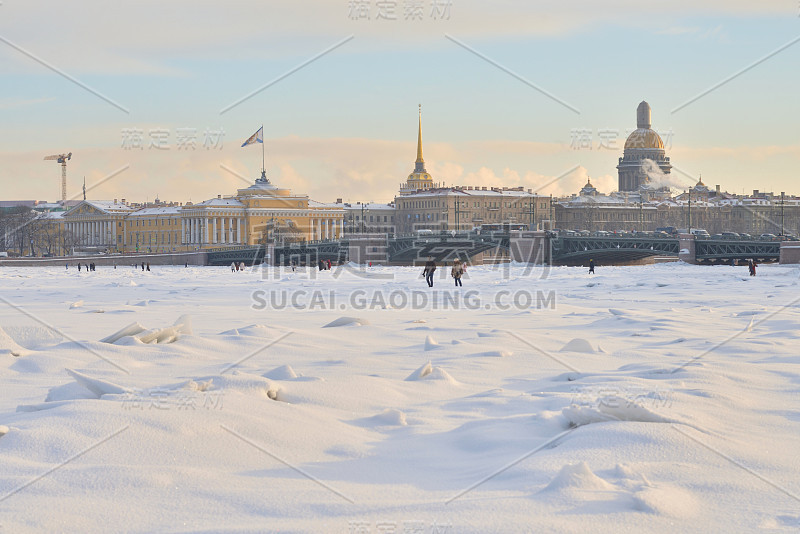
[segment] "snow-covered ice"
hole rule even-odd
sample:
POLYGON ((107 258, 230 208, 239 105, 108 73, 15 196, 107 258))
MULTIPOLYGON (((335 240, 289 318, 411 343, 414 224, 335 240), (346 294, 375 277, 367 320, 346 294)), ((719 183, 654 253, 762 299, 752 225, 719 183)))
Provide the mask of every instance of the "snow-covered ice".
POLYGON ((150 272, 100 267, 92 273, 54 268, 0 268, 0 532, 382 532, 696 532, 792 532, 800 528, 800 267, 763 265, 754 279, 741 267, 703 267, 674 263, 634 267, 599 267, 593 277, 582 268, 470 267, 461 288, 453 288, 445 268, 430 290, 415 268, 380 267, 324 271, 269 268, 233 273, 226 267, 156 267, 150 272))

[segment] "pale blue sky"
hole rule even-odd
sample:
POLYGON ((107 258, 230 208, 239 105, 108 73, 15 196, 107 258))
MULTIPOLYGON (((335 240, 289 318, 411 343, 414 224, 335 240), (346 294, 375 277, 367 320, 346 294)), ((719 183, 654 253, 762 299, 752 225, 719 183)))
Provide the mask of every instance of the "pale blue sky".
POLYGON ((653 106, 653 128, 675 132, 668 154, 676 167, 734 192, 764 188, 798 193, 800 41, 679 111, 678 106, 800 36, 800 5, 795 1, 754 2, 674 2, 647 8, 636 2, 556 2, 451 2, 449 20, 431 20, 429 0, 425 0, 423 20, 404 20, 405 0, 397 0, 398 21, 374 20, 376 1, 371 1, 372 20, 351 20, 348 0, 250 3, 185 2, 69 3, 5 0, 0 8, 0 36, 129 109, 128 115, 0 41, 0 122, 0 197, 55 199, 59 191, 57 166, 41 158, 52 153, 72 150, 69 191, 76 195, 82 175, 90 185, 125 164, 131 168, 95 189, 90 196, 186 200, 231 193, 245 182, 220 169, 220 162, 253 179, 260 165, 260 150, 238 146, 264 122, 269 174, 274 181, 320 200, 390 200, 413 166, 417 103, 422 103, 425 158, 434 177, 452 184, 538 187, 576 165, 582 167, 544 192, 575 193, 589 175, 603 192, 616 187, 616 166, 626 130, 635 127, 635 108, 643 98, 653 106), (170 149, 133 151, 121 148, 122 128, 142 129, 163 128, 170 132, 170 149), (177 128, 197 127, 199 144, 205 128, 225 129, 222 150, 175 150, 177 128), (351 35, 353 39, 222 115, 219 110, 351 35), (446 33, 580 110, 577 114, 445 38, 446 33), (594 150, 571 148, 573 129, 591 129, 594 150), (598 150, 598 129, 618 129, 617 150, 598 150))

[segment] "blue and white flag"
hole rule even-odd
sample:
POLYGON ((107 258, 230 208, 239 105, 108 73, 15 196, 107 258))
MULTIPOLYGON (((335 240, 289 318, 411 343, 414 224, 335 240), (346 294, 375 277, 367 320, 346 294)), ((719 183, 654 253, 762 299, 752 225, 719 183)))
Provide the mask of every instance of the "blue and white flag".
POLYGON ((263 126, 245 141, 241 146, 244 147, 251 144, 258 143, 263 143, 263 126))

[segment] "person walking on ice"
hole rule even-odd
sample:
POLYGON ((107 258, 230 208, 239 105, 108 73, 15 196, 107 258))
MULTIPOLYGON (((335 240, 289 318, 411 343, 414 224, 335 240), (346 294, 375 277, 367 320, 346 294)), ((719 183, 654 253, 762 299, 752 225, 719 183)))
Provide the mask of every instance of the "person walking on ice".
POLYGON ((453 266, 451 270, 451 275, 454 279, 455 287, 462 287, 461 279, 464 271, 463 265, 461 264, 460 259, 456 258, 453 263, 453 266))
POLYGON ((434 273, 436 269, 436 264, 431 256, 429 259, 426 263, 423 272, 423 276, 425 276, 427 283, 429 287, 434 287, 434 273))
POLYGON ((595 266, 594 261, 595 260, 591 259, 589 261, 589 274, 594 274, 595 272, 595 266))

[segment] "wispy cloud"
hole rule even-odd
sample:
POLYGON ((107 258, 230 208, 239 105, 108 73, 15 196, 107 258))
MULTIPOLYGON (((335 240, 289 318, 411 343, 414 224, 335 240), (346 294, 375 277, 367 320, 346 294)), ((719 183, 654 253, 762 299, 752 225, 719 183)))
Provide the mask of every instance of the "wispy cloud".
POLYGON ((43 103, 55 101, 55 97, 50 97, 48 98, 22 99, 18 98, 0 98, 0 110, 7 110, 25 107, 43 103))

